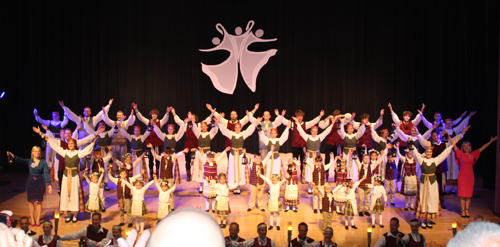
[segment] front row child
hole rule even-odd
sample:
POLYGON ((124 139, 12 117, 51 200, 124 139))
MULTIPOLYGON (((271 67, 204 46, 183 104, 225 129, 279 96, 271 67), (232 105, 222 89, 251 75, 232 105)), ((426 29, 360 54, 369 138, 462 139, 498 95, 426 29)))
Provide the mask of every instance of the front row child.
POLYGON ((347 181, 349 176, 350 176, 351 171, 351 167, 347 167, 347 163, 351 156, 352 152, 353 149, 350 149, 349 159, 342 159, 336 162, 340 162, 340 166, 339 166, 335 169, 335 173, 334 177, 335 177, 336 186, 334 190, 333 191, 337 214, 343 214, 344 208, 346 201, 346 197, 345 190, 341 190, 342 185, 347 181))
POLYGON ((215 162, 215 153, 210 150, 207 154, 208 158, 205 158, 205 155, 198 150, 196 150, 197 157, 199 157, 203 165, 204 175, 204 185, 203 194, 205 198, 206 212, 209 212, 210 206, 211 206, 213 212, 215 212, 215 199, 217 195, 215 189, 209 185, 215 185, 217 180, 217 164, 220 164, 222 159, 225 155, 227 151, 231 150, 231 147, 227 147, 219 156, 215 162))
POLYGON ((134 185, 132 185, 126 181, 122 182, 131 190, 132 196, 132 204, 130 214, 130 216, 134 217, 136 229, 141 234, 144 230, 144 217, 148 212, 146 204, 144 200, 144 195, 147 190, 154 182, 154 180, 152 180, 144 186, 144 179, 139 179, 134 182, 134 185))
POLYGON ((138 179, 142 174, 137 175, 133 177, 128 177, 128 172, 125 168, 120 169, 118 178, 114 178, 111 174, 111 167, 108 167, 108 177, 112 182, 116 184, 117 189, 118 205, 120 212, 120 226, 123 226, 125 223, 125 215, 127 215, 128 228, 132 227, 132 221, 130 216, 131 198, 132 198, 131 191, 123 182, 125 181, 130 183, 134 183, 134 181, 138 179))
POLYGON ((384 226, 382 222, 382 214, 384 210, 384 207, 388 206, 387 205, 387 194, 385 189, 383 185, 382 186, 384 179, 380 176, 375 176, 374 179, 374 185, 370 186, 371 190, 371 196, 370 209, 372 212, 371 219, 372 217, 372 228, 375 228, 375 215, 378 214, 379 216, 379 225, 382 229, 384 226))
POLYGON ((238 184, 228 185, 226 182, 227 177, 225 173, 220 173, 218 177, 218 183, 214 185, 210 185, 210 188, 213 188, 215 191, 217 196, 216 197, 215 212, 217 215, 217 217, 220 227, 225 229, 227 221, 227 217, 231 212, 229 204, 229 190, 233 190, 237 188, 241 182, 240 180, 238 184))
MULTIPOLYGON (((246 174, 249 174, 250 194, 249 204, 247 211, 251 211, 256 205, 256 197, 257 199, 258 208, 263 212, 265 211, 262 198, 265 186, 264 180, 260 178, 258 174, 265 175, 266 167, 267 162, 273 153, 272 151, 268 153, 263 162, 262 163, 262 158, 260 153, 256 153, 254 157, 254 162, 252 162, 252 165, 246 165, 246 174)), ((243 149, 243 153, 246 154, 246 149, 243 149)), ((274 146, 271 146, 271 150, 274 150, 274 146)))
MULTIPOLYGON (((257 173, 259 173, 259 177, 265 181, 268 185, 270 194, 267 205, 267 209, 270 213, 270 223, 269 230, 273 229, 273 225, 275 225, 277 230, 280 231, 280 213, 282 209, 282 204, 280 196, 280 191, 281 185, 287 181, 286 179, 279 181, 279 174, 271 174, 271 180, 262 175, 258 168, 257 173), (276 223, 273 221, 276 220, 276 223)), ((287 173, 286 176, 290 176, 287 173)))
POLYGON ((297 208, 299 203, 298 182, 298 170, 297 168, 300 164, 298 160, 290 158, 286 164, 283 164, 285 170, 284 174, 287 174, 286 178, 287 182, 285 186, 284 201, 286 208, 284 212, 287 212, 288 210, 292 210, 297 213, 297 208))
POLYGON ((168 215, 171 211, 170 201, 170 197, 175 190, 177 183, 176 183, 171 187, 170 188, 169 183, 166 179, 158 180, 156 174, 153 175, 155 183, 159 193, 159 203, 157 215, 157 219, 158 221, 162 219, 168 215))
POLYGON ((326 181, 326 173, 334 163, 333 153, 330 153, 330 163, 326 165, 323 164, 323 160, 321 156, 316 156, 314 159, 314 164, 306 163, 312 171, 312 183, 314 186, 313 201, 313 205, 314 213, 317 213, 318 209, 322 212, 322 207, 321 203, 322 199, 317 188, 323 188, 323 186, 326 181))
POLYGON ((346 204, 344 208, 345 222, 345 229, 347 230, 349 229, 348 222, 350 218, 351 224, 351 228, 356 229, 358 228, 355 226, 353 217, 357 215, 358 214, 357 205, 355 194, 355 191, 359 184, 363 182, 366 178, 367 177, 364 177, 355 183, 352 182, 354 181, 350 179, 339 189, 341 189, 345 190, 347 203, 346 204))
POLYGON ((396 157, 396 153, 394 153, 386 152, 387 158, 387 162, 385 166, 384 172, 384 176, 383 176, 385 179, 384 183, 385 185, 385 189, 389 197, 390 202, 391 206, 395 206, 395 193, 397 188, 396 187, 396 181, 398 172, 397 169, 397 164, 399 163, 396 157))
POLYGON ((87 176, 86 172, 83 173, 83 175, 89 185, 89 197, 87 203, 85 207, 85 211, 91 213, 102 211, 104 211, 104 206, 100 198, 99 197, 99 191, 100 185, 102 182, 104 174, 104 168, 100 167, 98 172, 96 172, 92 173, 90 179, 87 176))
POLYGON ((332 189, 330 183, 326 182, 323 188, 318 188, 320 194, 322 199, 323 217, 323 229, 325 229, 331 227, 333 212, 335 211, 334 204, 335 200, 334 199, 334 194, 332 193, 332 189))

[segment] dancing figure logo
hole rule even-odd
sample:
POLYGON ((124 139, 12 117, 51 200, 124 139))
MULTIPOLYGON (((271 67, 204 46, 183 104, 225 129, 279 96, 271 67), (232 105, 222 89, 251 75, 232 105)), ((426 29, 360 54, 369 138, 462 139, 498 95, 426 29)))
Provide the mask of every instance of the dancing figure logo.
POLYGON ((265 51, 256 52, 248 50, 248 46, 256 42, 269 42, 276 41, 278 38, 270 39, 261 39, 264 33, 262 29, 255 30, 255 34, 251 32, 254 25, 254 21, 250 19, 243 34, 240 26, 235 29, 235 35, 229 34, 220 23, 216 24, 216 28, 223 36, 222 43, 218 37, 213 37, 212 42, 216 47, 209 49, 199 49, 203 52, 208 52, 220 50, 227 50, 230 54, 227 60, 217 65, 207 65, 202 63, 202 71, 209 76, 215 88, 223 93, 229 94, 233 94, 236 87, 238 75, 238 66, 244 80, 248 87, 255 93, 256 87, 256 79, 260 70, 268 61, 270 57, 276 55, 277 49, 272 49, 265 51))

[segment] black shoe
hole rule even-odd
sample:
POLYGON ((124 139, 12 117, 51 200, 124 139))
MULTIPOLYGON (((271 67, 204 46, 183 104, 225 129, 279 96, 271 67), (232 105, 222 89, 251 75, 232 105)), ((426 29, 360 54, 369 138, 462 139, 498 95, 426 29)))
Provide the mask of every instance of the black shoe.
POLYGON ((118 225, 121 226, 125 225, 123 222, 118 225))
POLYGON ((404 211, 408 211, 408 207, 406 207, 405 206, 404 211))
POLYGON ((298 212, 296 208, 295 210, 293 210, 296 214, 298 212))
POLYGON ((420 226, 422 229, 426 229, 428 227, 424 224, 422 224, 420 226))
POLYGON ((280 231, 280 226, 278 226, 276 227, 277 231, 280 231))
POLYGON ((345 226, 345 229, 348 230, 350 228, 347 226, 345 226))
POLYGON ((108 186, 106 186, 103 188, 107 191, 111 191, 110 190, 108 186))
POLYGON ((203 193, 203 190, 199 190, 199 192, 198 190, 199 194, 203 193))
POLYGON ((382 228, 384 228, 384 225, 378 225, 382 228))
POLYGON ((130 223, 126 226, 129 228, 133 227, 133 225, 134 224, 130 223))
POLYGON ((320 213, 323 213, 322 209, 321 211, 320 209, 320 213))
POLYGON ((220 224, 221 230, 223 228, 223 224, 220 224))
POLYGON ((226 224, 223 224, 223 228, 226 228, 226 224))
POLYGON ((65 221, 65 223, 69 223, 71 220, 71 218, 66 218, 65 221))
POLYGON ((249 208, 248 207, 247 212, 252 211, 252 210, 253 209, 249 208))
POLYGON ((363 212, 359 212, 359 216, 362 217, 364 216, 363 212))
POLYGON ((314 209, 314 213, 317 214, 317 209, 314 209))
POLYGON ((216 210, 212 209, 212 212, 215 213, 215 211, 216 210))
POLYGON ((372 225, 373 230, 376 226, 377 225, 372 225))
POLYGON ((288 212, 290 210, 285 209, 287 210, 284 210, 284 212, 288 212))
POLYGON ((354 225, 352 226, 350 227, 354 229, 359 229, 354 225))
POLYGON ((208 210, 204 210, 207 212, 209 212, 209 209, 206 209, 208 210))
POLYGON ((437 224, 431 220, 430 220, 428 224, 435 225, 437 224))
POLYGON ((107 211, 106 210, 105 208, 100 211, 103 212, 103 213, 107 211))
POLYGON ((412 211, 416 210, 412 207, 410 207, 410 210, 412 211))
POLYGON ((265 212, 265 209, 261 209, 261 212, 265 212))
POLYGON ((76 216, 74 216, 72 220, 72 223, 74 223, 78 222, 78 220, 76 216))
POLYGON ((391 203, 391 206, 395 206, 395 203, 391 203))
POLYGON ((269 226, 268 230, 272 230, 273 228, 273 226, 269 226))
POLYGON ((370 216, 370 214, 367 210, 366 212, 364 212, 365 217, 366 216, 370 216))

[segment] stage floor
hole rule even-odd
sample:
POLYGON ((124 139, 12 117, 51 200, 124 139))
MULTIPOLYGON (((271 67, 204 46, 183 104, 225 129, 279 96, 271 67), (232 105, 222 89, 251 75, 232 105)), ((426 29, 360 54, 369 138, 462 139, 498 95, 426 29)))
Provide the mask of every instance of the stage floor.
MULTIPOLYGON (((425 235, 428 246, 445 246, 452 236, 451 225, 456 220, 459 230, 472 221, 475 215, 482 215, 487 221, 499 222, 500 218, 494 215, 493 211, 494 203, 494 191, 482 189, 482 179, 476 179, 476 186, 470 208, 471 219, 464 219, 459 216, 460 208, 459 198, 455 195, 447 195, 444 200, 448 210, 442 210, 442 216, 437 218, 434 229, 420 230, 421 233, 425 235)), ((287 223, 291 220, 293 227, 293 238, 297 236, 297 225, 301 222, 306 222, 309 226, 308 236, 317 240, 322 240, 322 214, 313 214, 312 203, 312 195, 307 194, 306 185, 300 185, 300 201, 297 214, 292 211, 281 213, 281 232, 275 229, 268 231, 268 237, 275 241, 277 246, 286 246, 287 236, 287 223)), ((230 202, 232 213, 228 218, 228 224, 235 221, 240 224, 240 237, 247 239, 257 237, 257 224, 264 222, 269 224, 269 213, 256 210, 247 213, 249 196, 248 187, 244 186, 240 195, 230 195, 230 202)), ((28 204, 26 200, 25 183, 27 174, 1 174, 0 181, 11 181, 7 186, 0 186, 0 210, 11 210, 16 218, 29 215, 28 204)), ((332 227, 334 231, 334 241, 341 246, 367 246, 367 237, 366 230, 371 224, 371 217, 355 217, 355 223, 358 229, 345 230, 343 217, 334 213, 332 227)), ((381 235, 389 230, 389 222, 391 217, 399 217, 401 225, 399 230, 405 233, 410 232, 409 221, 415 217, 412 212, 404 211, 404 197, 400 194, 396 194, 396 207, 387 207, 383 215, 384 228, 375 227, 372 234, 372 246, 378 240, 381 235)), ((185 181, 183 177, 183 182, 177 187, 175 195, 175 208, 196 207, 205 209, 204 197, 197 192, 198 183, 185 181)), ((109 183, 110 191, 105 193, 106 211, 103 215, 103 226, 108 229, 119 223, 119 213, 117 205, 116 187, 113 183, 109 183)), ((158 206, 158 192, 153 185, 146 194, 145 199, 150 213, 145 218, 145 228, 153 231, 156 224, 156 213, 158 206)), ((58 208, 59 199, 57 193, 57 185, 53 184, 54 192, 43 201, 42 218, 52 220, 54 212, 58 208)), ((80 221, 76 223, 60 223, 59 231, 60 235, 78 230, 90 223, 90 213, 80 213, 79 217, 80 221)), ((77 241, 62 242, 64 246, 77 246, 77 241)), ((42 227, 31 227, 37 234, 42 232, 42 227)), ((88 194, 88 184, 83 180, 84 190, 88 194)), ((222 230, 225 236, 229 235, 228 227, 222 230)), ((264 205, 270 196, 266 193, 264 197, 264 205)), ((218 171, 222 171, 226 168, 221 166, 218 171)), ((184 177, 185 172, 181 169, 182 176, 184 177)), ((210 213, 216 219, 216 214, 210 213)), ((125 225, 122 229, 127 229, 125 225)))

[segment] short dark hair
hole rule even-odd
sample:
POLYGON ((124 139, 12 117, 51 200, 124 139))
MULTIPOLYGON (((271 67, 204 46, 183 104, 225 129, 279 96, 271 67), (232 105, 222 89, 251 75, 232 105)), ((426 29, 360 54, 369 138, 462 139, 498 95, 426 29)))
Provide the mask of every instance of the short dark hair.
POLYGON ((367 119, 371 116, 369 114, 365 113, 361 115, 361 119, 367 119))
POLYGON ((97 212, 93 212, 95 213, 92 213, 92 217, 97 216, 100 218, 98 219, 102 219, 102 217, 101 213, 97 212))
POLYGON ((237 222, 233 222, 230 224, 230 228, 232 225, 236 225, 238 228, 239 230, 239 224, 237 222))
POLYGON ((300 226, 305 226, 306 228, 306 230, 308 230, 308 226, 305 222, 301 222, 300 224, 299 222, 298 228, 300 228, 300 226))
POLYGON ((399 223, 399 219, 397 217, 393 217, 393 219, 392 217, 390 221, 396 221, 398 225, 399 223))

